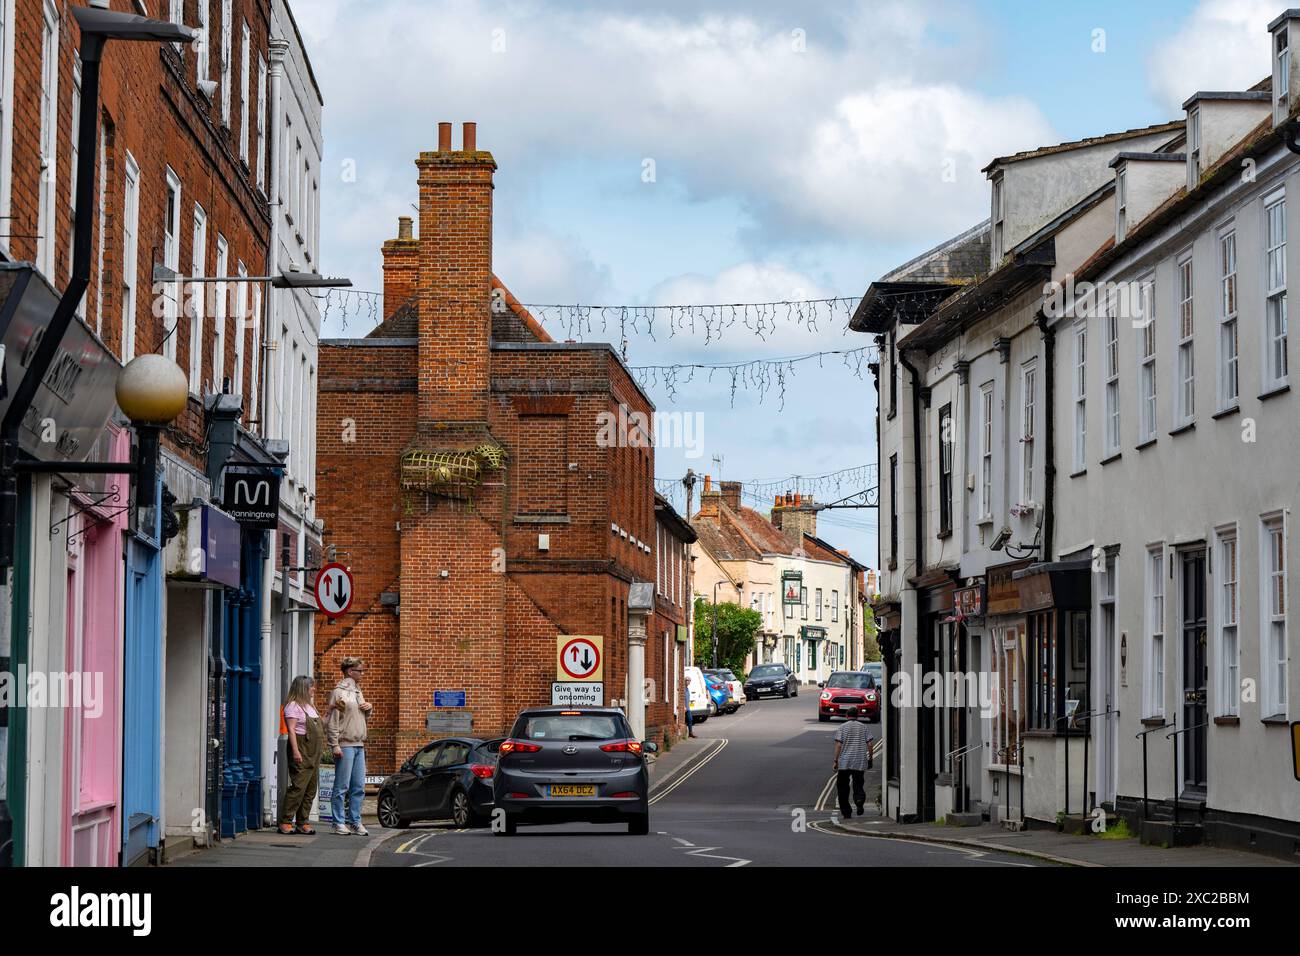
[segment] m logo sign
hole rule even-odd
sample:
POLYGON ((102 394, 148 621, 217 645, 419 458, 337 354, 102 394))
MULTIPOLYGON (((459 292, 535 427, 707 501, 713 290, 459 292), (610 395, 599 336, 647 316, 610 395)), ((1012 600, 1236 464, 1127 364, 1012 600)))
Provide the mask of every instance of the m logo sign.
POLYGON ((223 510, 245 527, 272 530, 277 529, 280 481, 279 476, 273 473, 243 472, 228 470, 225 475, 223 486, 223 510))

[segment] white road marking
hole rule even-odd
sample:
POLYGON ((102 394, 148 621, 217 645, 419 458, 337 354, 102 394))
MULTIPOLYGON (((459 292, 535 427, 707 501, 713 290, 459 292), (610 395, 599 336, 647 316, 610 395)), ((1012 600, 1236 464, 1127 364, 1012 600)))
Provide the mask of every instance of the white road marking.
MULTIPOLYGON (((950 844, 941 844, 925 840, 914 840, 899 836, 880 836, 846 832, 825 827, 819 822, 814 822, 809 826, 818 832, 828 835, 843 837, 854 837, 866 839, 906 843, 912 846, 927 846, 933 854, 949 850, 968 854, 973 859, 980 859, 987 856, 987 852, 950 844)), ((984 861, 990 864, 1032 868, 1033 864, 997 859, 988 859, 984 861)))

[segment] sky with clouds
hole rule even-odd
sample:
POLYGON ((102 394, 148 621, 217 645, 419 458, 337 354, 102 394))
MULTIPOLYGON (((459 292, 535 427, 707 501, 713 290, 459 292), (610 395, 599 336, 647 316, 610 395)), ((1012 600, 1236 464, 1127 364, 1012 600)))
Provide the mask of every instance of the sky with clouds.
MULTIPOLYGON (((494 270, 523 303, 653 305, 860 297, 874 277, 988 216, 988 186, 980 168, 996 155, 1181 117, 1181 102, 1198 89, 1243 89, 1268 73, 1267 24, 1286 4, 1248 0, 1134 0, 1046 4, 1025 0, 798 3, 773 0, 495 0, 300 0, 293 8, 325 100, 326 159, 321 184, 322 271, 350 276, 358 289, 382 289, 379 247, 417 200, 414 157, 436 145, 436 123, 443 121, 478 123, 478 144, 496 157, 494 270)), ((737 480, 816 475, 874 462, 874 394, 869 373, 831 361, 799 365, 786 383, 783 407, 774 391, 732 390, 728 374, 697 375, 672 396, 661 383, 647 388, 658 409, 700 415, 702 442, 694 448, 658 448, 656 475, 679 478, 688 468, 737 480)), ((865 336, 844 332, 844 311, 807 326, 778 317, 776 332, 758 337, 740 320, 706 343, 705 331, 627 335, 628 364, 720 363, 871 345, 865 336)), ((818 534, 869 564, 876 563, 875 511, 823 511, 818 534)), ((327 318, 325 336, 364 335, 373 323, 359 305, 344 330, 337 308, 327 318)), ((599 320, 584 338, 618 340, 617 325, 602 335, 599 320)), ((569 337, 557 315, 550 332, 569 337)), ((849 482, 834 498, 861 490, 849 482)))

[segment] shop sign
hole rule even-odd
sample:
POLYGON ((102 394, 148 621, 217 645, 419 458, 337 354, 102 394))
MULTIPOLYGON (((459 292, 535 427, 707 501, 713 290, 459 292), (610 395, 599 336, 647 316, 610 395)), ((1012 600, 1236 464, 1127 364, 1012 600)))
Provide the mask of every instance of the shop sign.
POLYGON ((1015 572, 1029 566, 1030 562, 1026 560, 987 569, 987 614, 995 615, 1020 613, 1021 603, 1019 586, 1013 576, 1015 572))
MULTIPOLYGON (((20 425, 20 448, 42 461, 85 461, 116 408, 115 387, 121 365, 82 320, 73 317, 20 425)), ((0 324, 3 337, 0 352, 0 417, 7 413, 9 405, 37 351, 57 305, 58 295, 28 264, 1 263, 0 268, 0 324), (33 294, 30 283, 41 283, 48 295, 33 294)))
POLYGON ((271 470, 262 471, 240 470, 227 468, 223 481, 223 509, 247 529, 273 530, 277 529, 279 518, 280 476, 271 470))
POLYGON ((800 629, 801 637, 808 640, 818 641, 827 639, 827 632, 824 627, 814 626, 802 626, 800 629))
POLYGON ((1041 610, 1051 608, 1054 604, 1051 576, 1049 572, 1043 571, 1038 573, 1028 575, 1018 579, 1018 584, 1022 610, 1027 611, 1041 610))
POLYGON ((218 509, 203 503, 194 507, 177 509, 181 519, 180 532, 166 547, 166 573, 169 578, 209 583, 235 588, 241 586, 241 565, 240 528, 238 523, 218 509))
POLYGON ((956 618, 960 620, 983 617, 985 613, 985 596, 983 584, 954 590, 954 610, 956 618))

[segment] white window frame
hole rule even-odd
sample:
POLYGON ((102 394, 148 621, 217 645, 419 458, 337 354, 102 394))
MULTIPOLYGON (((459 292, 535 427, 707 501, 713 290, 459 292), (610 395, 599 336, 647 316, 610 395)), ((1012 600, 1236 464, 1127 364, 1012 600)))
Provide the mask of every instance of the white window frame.
POLYGON ((59 283, 54 273, 57 235, 56 212, 58 132, 59 29, 60 25, 58 8, 52 0, 46 0, 42 5, 41 60, 41 77, 38 140, 40 171, 38 186, 38 208, 36 250, 36 266, 56 288, 59 283))
POLYGON ((831 589, 831 621, 836 624, 839 620, 839 591, 836 589, 831 589))
POLYGON ((815 588, 815 610, 814 619, 820 622, 823 618, 823 588, 815 588))
POLYGON ((1073 381, 1074 413, 1074 464, 1073 471, 1077 473, 1085 470, 1087 462, 1087 327, 1085 321, 1078 321, 1074 326, 1074 377, 1073 381))
POLYGON ((1021 393, 1022 397, 1021 414, 1021 474, 1020 503, 1026 505, 1033 504, 1033 480, 1037 377, 1037 360, 1031 360, 1023 365, 1021 371, 1021 393))
MULTIPOLYGON (((191 317, 189 356, 189 390, 192 395, 201 398, 203 383, 202 375, 204 350, 204 324, 207 284, 195 281, 187 293, 187 305, 191 317)), ((195 202, 192 229, 192 257, 190 270, 192 279, 200 279, 206 276, 207 215, 202 206, 195 202)))
POLYGON ((259 53, 258 60, 258 80, 256 110, 257 127, 256 131, 257 141, 255 154, 256 160, 255 181, 258 189, 266 194, 266 163, 267 97, 267 86, 268 68, 265 58, 259 53))
POLYGON ((197 35, 195 40, 196 80, 201 81, 210 79, 210 40, 208 0, 198 0, 196 6, 197 12, 195 30, 197 35))
POLYGON ((978 479, 980 522, 992 520, 992 467, 993 443, 992 438, 993 426, 994 398, 993 393, 994 383, 990 381, 980 387, 980 469, 978 479))
POLYGON ((1164 544, 1150 545, 1147 552, 1145 618, 1146 642, 1146 658, 1143 677, 1143 718, 1162 718, 1164 714, 1165 695, 1166 623, 1165 590, 1166 560, 1164 544))
MULTIPOLYGON (((181 215, 182 183, 172 168, 168 165, 165 170, 163 249, 163 263, 166 268, 180 275, 181 215)), ((182 282, 164 282, 161 293, 164 299, 163 322, 163 342, 162 355, 175 362, 178 351, 178 342, 181 288, 182 282)))
POLYGON ((249 161, 250 130, 249 115, 249 91, 252 79, 250 72, 251 54, 251 32, 248 22, 243 20, 241 30, 240 93, 239 105, 240 117, 239 155, 246 167, 249 161))
MULTIPOLYGON (((218 394, 224 391, 225 336, 228 308, 228 283, 218 282, 216 286, 217 292, 214 305, 212 383, 212 392, 218 394)), ((224 236, 218 233, 216 247, 216 268, 213 277, 224 278, 228 275, 229 263, 229 249, 228 242, 224 236)))
POLYGON ((1287 684, 1289 675, 1287 658, 1288 648, 1288 607, 1289 589, 1287 585, 1288 540, 1285 511, 1280 511, 1260 516, 1260 660, 1261 682, 1259 699, 1261 719, 1284 718, 1288 712, 1287 684), (1281 555, 1276 551, 1280 539, 1281 555))
POLYGON ((243 377, 245 361, 247 322, 249 311, 248 282, 246 281, 248 274, 245 263, 240 259, 237 264, 237 274, 240 280, 235 291, 235 309, 233 326, 235 335, 234 350, 234 376, 232 386, 232 394, 243 396, 247 394, 244 390, 243 377))
MULTIPOLYGON (((1283 101, 1289 95, 1289 61, 1290 57, 1288 29, 1285 23, 1276 31, 1274 43, 1275 72, 1273 86, 1279 101, 1283 101)), ((1281 104, 1285 109, 1285 101, 1281 104)))
POLYGON ((0 251, 9 259, 10 236, 12 232, 11 208, 14 93, 14 70, 15 44, 14 40, 15 0, 0 0, 0 251))
POLYGON ((809 595, 808 588, 801 586, 801 591, 800 595, 801 603, 801 620, 808 620, 809 595))
POLYGON ((1187 124, 1188 157, 1189 165, 1189 189, 1194 188, 1199 180, 1201 169, 1201 118, 1199 106, 1194 106, 1188 111, 1187 124))
POLYGON ((1119 320, 1115 304, 1108 296, 1103 313, 1107 337, 1105 355, 1106 386, 1105 393, 1105 417, 1104 438, 1105 458, 1110 458, 1120 453, 1122 437, 1120 411, 1118 332, 1119 320))
POLYGON ((1238 271, 1236 233, 1235 226, 1229 226, 1220 230, 1217 239, 1220 290, 1219 303, 1219 365, 1218 388, 1219 411, 1227 410, 1239 405, 1240 385, 1240 353, 1238 314, 1238 271))
POLYGON ((1175 278, 1178 304, 1177 399, 1177 425, 1181 427, 1195 420, 1194 290, 1194 270, 1192 250, 1189 249, 1176 260, 1175 278))
POLYGON ((125 157, 123 204, 123 248, 121 305, 122 309, 122 338, 120 358, 124 364, 135 357, 135 343, 138 282, 137 269, 138 259, 141 176, 140 168, 128 150, 125 157))
POLYGON ((1215 583, 1215 605, 1216 639, 1215 656, 1217 670, 1215 712, 1217 716, 1239 716, 1240 684, 1240 576, 1241 558, 1236 524, 1216 528, 1215 543, 1216 554, 1213 566, 1218 572, 1215 583))
POLYGON ((230 128, 232 103, 231 87, 232 69, 232 41, 233 23, 232 0, 221 0, 221 72, 220 76, 221 96, 221 123, 228 129, 230 128))
POLYGON ((1157 330, 1154 277, 1149 274, 1138 280, 1140 319, 1135 319, 1134 325, 1138 333, 1138 346, 1137 350, 1139 377, 1138 387, 1139 407, 1139 444, 1144 443, 1156 438, 1159 426, 1156 358, 1157 330))
POLYGON ((1288 381, 1287 334, 1286 241, 1286 190, 1278 189, 1263 200, 1265 306, 1264 325, 1261 336, 1263 343, 1262 391, 1266 393, 1285 387, 1288 381), (1273 231, 1276 223, 1278 231, 1273 231))
POLYGON ((992 181, 992 233, 993 265, 997 266, 1004 254, 1005 190, 1005 183, 1003 174, 999 172, 992 181))

